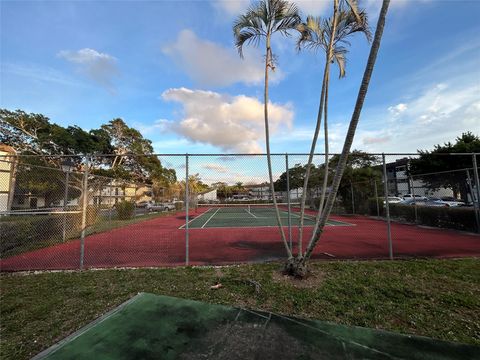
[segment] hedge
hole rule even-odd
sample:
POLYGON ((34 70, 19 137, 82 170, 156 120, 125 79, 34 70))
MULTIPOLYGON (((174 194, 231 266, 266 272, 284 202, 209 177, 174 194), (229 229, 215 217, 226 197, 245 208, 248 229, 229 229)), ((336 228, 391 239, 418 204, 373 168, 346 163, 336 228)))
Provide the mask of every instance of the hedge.
MULTIPOLYGON (((49 214, 22 216, 17 215, 0 217, 0 257, 3 258, 12 254, 18 253, 20 249, 27 250, 53 245, 52 244, 63 242, 63 225, 65 220, 66 235, 67 239, 72 238, 76 238, 80 236, 82 220, 82 214, 78 213, 65 215, 60 213, 56 214, 49 213, 49 214)), ((87 208, 87 226, 93 225, 97 221, 98 215, 98 209, 92 205, 87 208)))
MULTIPOLYGON (((460 207, 409 205, 395 203, 389 205, 390 215, 393 219, 397 219, 408 222, 435 227, 453 229, 473 232, 477 231, 477 226, 475 218, 475 212, 473 207, 460 207), (417 216, 415 220, 415 206, 417 212, 417 216)), ((376 201, 375 198, 370 198, 368 202, 369 215, 377 215, 376 201)), ((383 198, 379 198, 380 216, 385 216, 385 211, 383 202, 383 198)))
POLYGON ((127 201, 121 201, 116 204, 117 219, 122 220, 126 220, 131 219, 134 215, 135 210, 135 206, 133 202, 127 201))

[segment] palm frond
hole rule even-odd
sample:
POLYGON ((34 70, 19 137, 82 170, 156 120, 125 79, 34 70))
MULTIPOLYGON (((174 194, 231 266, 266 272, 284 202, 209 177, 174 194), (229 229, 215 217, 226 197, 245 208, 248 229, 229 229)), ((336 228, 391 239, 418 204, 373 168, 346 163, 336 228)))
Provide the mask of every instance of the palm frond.
POLYGON ((299 27, 300 36, 297 42, 297 48, 305 48, 317 51, 321 47, 326 53, 331 39, 333 36, 333 47, 331 57, 329 61, 338 65, 340 74, 340 78, 345 76, 347 48, 351 45, 348 39, 352 34, 359 32, 364 33, 369 41, 371 34, 368 25, 368 19, 366 11, 357 9, 361 22, 359 22, 356 14, 349 8, 346 9, 342 8, 338 12, 336 18, 335 34, 333 34, 333 19, 331 18, 321 20, 311 16, 307 17, 307 21, 299 27))
POLYGON ((247 45, 252 44, 256 47, 259 45, 261 38, 265 35, 255 30, 257 29, 253 29, 247 28, 249 29, 244 29, 237 34, 235 38, 235 45, 240 56, 242 59, 244 56, 243 51, 243 47, 246 43, 247 45))
POLYGON ((239 16, 235 21, 233 26, 233 30, 235 41, 235 45, 241 58, 243 58, 243 44, 252 44, 258 47, 261 37, 266 35, 266 29, 263 17, 262 8, 263 1, 256 6, 252 6, 247 10, 245 14, 239 16))
POLYGON ((348 6, 354 15, 357 21, 357 22, 361 23, 362 19, 361 18, 357 0, 345 0, 348 5, 348 6))
POLYGON ((339 69, 339 78, 341 78, 345 77, 346 71, 345 73, 346 64, 347 60, 345 54, 346 56, 346 51, 344 52, 340 52, 334 51, 332 61, 336 63, 339 69))
POLYGON ((325 34, 324 28, 321 24, 322 22, 321 18, 312 16, 307 16, 306 22, 301 23, 297 26, 297 30, 300 34, 296 45, 297 50, 300 51, 302 47, 316 51, 320 48, 326 49, 326 43, 324 38, 325 34))

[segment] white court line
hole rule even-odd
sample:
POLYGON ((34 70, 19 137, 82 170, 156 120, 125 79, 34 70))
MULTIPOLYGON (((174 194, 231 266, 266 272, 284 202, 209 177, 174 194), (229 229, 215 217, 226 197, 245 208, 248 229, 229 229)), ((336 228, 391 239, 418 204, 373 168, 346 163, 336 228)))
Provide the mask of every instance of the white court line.
MULTIPOLYGON (((304 218, 307 218, 311 220, 315 220, 316 217, 312 215, 306 214, 304 214, 304 218)), ((299 218, 301 217, 300 214, 294 213, 295 212, 291 212, 291 215, 293 215, 299 218)))
POLYGON ((245 209, 246 212, 251 215, 255 218, 259 218, 248 210, 246 209, 245 209))
POLYGON ((218 208, 203 225, 203 226, 200 227, 203 228, 207 225, 207 224, 215 215, 220 209, 221 208, 218 208))
MULTIPOLYGON (((201 214, 197 217, 195 217, 188 221, 188 225, 189 224, 193 221, 196 220, 209 212, 212 208, 209 208, 207 211, 201 214)), ((181 229, 185 228, 185 225, 187 224, 184 224, 178 228, 181 229)))

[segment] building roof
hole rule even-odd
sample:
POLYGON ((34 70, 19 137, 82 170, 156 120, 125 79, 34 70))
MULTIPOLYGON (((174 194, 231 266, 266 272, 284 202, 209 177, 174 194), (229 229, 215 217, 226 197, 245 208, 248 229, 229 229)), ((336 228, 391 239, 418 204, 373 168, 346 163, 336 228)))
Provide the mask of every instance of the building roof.
POLYGON ((12 147, 8 145, 1 143, 0 144, 0 151, 12 154, 16 154, 17 153, 15 149, 12 147))

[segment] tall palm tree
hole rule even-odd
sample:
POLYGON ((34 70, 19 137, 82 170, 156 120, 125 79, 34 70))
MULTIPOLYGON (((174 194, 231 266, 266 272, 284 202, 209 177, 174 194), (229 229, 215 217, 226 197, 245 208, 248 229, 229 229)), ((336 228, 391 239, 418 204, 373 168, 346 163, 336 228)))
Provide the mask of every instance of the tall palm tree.
POLYGON ((261 0, 250 7, 245 14, 239 16, 235 22, 233 28, 236 46, 241 57, 243 58, 243 46, 246 44, 252 44, 258 46, 261 40, 265 40, 265 67, 264 90, 264 107, 265 137, 270 188, 275 209, 276 217, 281 236, 289 258, 292 258, 292 252, 288 245, 281 221, 275 195, 270 152, 268 111, 269 92, 268 94, 269 74, 270 70, 274 71, 275 67, 275 60, 271 46, 271 39, 273 34, 278 33, 285 36, 290 36, 290 31, 297 28, 301 21, 297 7, 285 0, 261 0))
POLYGON ((322 49, 325 53, 325 59, 324 76, 322 86, 321 97, 317 119, 317 123, 308 160, 307 169, 307 173, 304 180, 304 190, 302 194, 299 234, 299 254, 302 254, 302 235, 305 204, 310 170, 320 127, 323 109, 324 125, 325 151, 325 174, 323 180, 322 194, 319 206, 318 219, 323 208, 328 180, 329 163, 328 160, 329 154, 328 131, 328 94, 330 75, 330 63, 336 63, 339 68, 339 78, 345 77, 346 55, 348 51, 346 46, 351 45, 346 39, 353 34, 359 32, 364 33, 369 40, 371 36, 368 25, 366 11, 358 11, 354 12, 351 8, 343 9, 342 4, 338 5, 337 0, 334 0, 334 12, 332 17, 323 21, 319 18, 308 16, 306 22, 300 26, 301 31, 301 35, 297 43, 298 49, 305 48, 311 49, 315 51, 322 49))
POLYGON ((313 251, 321 236, 328 218, 333 207, 337 192, 345 169, 348 156, 353 140, 368 89, 369 84, 375 64, 382 37, 390 0, 383 0, 375 33, 363 77, 352 116, 346 136, 343 148, 336 169, 332 184, 332 188, 328 196, 324 209, 318 222, 316 222, 312 236, 302 259, 298 263, 292 264, 287 270, 293 275, 303 277, 306 273, 306 263, 311 256, 313 251))

